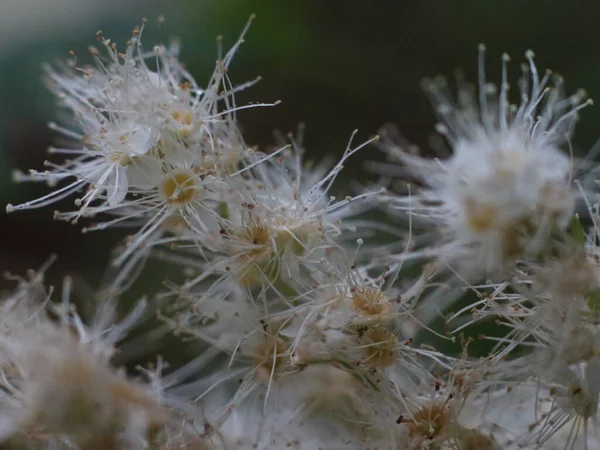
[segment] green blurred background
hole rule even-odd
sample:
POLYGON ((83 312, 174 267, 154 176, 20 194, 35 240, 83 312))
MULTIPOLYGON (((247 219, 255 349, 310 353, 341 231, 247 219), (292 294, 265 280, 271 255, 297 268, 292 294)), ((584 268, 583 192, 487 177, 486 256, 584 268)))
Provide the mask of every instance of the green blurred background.
MULTIPOLYGON (((55 139, 45 123, 56 118, 53 98, 42 86, 40 64, 65 58, 72 48, 87 62, 87 46, 95 42, 95 31, 101 28, 106 36, 123 43, 143 16, 149 19, 145 40, 147 48, 174 35, 183 39, 182 57, 200 84, 210 75, 216 58, 215 36, 223 34, 225 47, 232 45, 251 12, 258 15, 229 73, 235 84, 261 75, 265 80, 239 96, 239 102, 283 100, 281 106, 243 112, 239 116, 248 143, 266 147, 274 142, 272 130, 293 131, 300 121, 307 124, 305 141, 309 156, 340 155, 352 130, 358 127, 360 140, 374 134, 386 121, 398 124, 407 140, 426 148, 436 120, 419 85, 421 78, 442 73, 451 76, 455 68, 462 67, 471 80, 476 76, 477 44, 485 42, 488 48, 488 78, 499 82, 501 53, 507 52, 512 56, 511 81, 516 81, 525 49, 534 49, 539 69, 549 67, 565 76, 570 93, 583 86, 594 97, 600 98, 600 2, 579 0, 438 0, 434 1, 280 0, 0 0, 0 203, 18 203, 46 193, 45 185, 11 184, 10 172, 14 169, 42 168, 46 148, 55 139), (159 28, 156 17, 164 15, 167 20, 159 28)), ((77 226, 52 221, 52 208, 0 215, 0 269, 20 273, 27 268, 39 266, 51 252, 59 254, 59 261, 52 271, 72 273, 96 282, 115 244, 122 235, 119 231, 81 235, 77 226)), ((590 148, 599 136, 600 113, 594 106, 585 110, 574 143, 582 152, 590 148)), ((348 163, 342 182, 366 177, 361 162, 377 156, 377 151, 371 147, 348 163)))

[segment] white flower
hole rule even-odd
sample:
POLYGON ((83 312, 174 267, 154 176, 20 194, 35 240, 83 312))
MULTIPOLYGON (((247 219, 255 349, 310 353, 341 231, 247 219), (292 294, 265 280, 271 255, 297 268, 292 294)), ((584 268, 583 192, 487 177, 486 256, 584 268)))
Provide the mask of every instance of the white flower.
MULTIPOLYGON (((354 148, 349 144, 339 162, 332 167, 322 165, 313 170, 302 162, 300 148, 296 142, 291 150, 284 146, 272 154, 264 154, 256 152, 245 155, 243 167, 229 176, 213 190, 204 187, 193 202, 202 202, 187 211, 180 207, 177 216, 182 227, 172 241, 159 236, 143 243, 147 246, 175 242, 179 251, 167 258, 198 269, 200 275, 186 283, 183 289, 205 290, 203 295, 224 298, 237 289, 272 289, 280 294, 303 288, 302 284, 311 271, 321 266, 323 258, 335 248, 347 246, 344 234, 356 229, 354 225, 355 216, 371 206, 367 200, 379 192, 369 192, 338 200, 328 194, 346 159, 372 141, 368 141, 354 148)), ((212 175, 207 175, 201 180, 210 180, 212 175)))
POLYGON ((227 205, 227 211, 221 222, 220 236, 222 249, 233 256, 234 262, 228 259, 225 265, 238 268, 239 281, 245 286, 271 282, 278 279, 289 280, 299 279, 300 266, 318 263, 328 248, 342 244, 343 232, 352 228, 352 217, 370 206, 366 200, 375 193, 369 193, 337 200, 329 195, 329 191, 343 164, 351 155, 372 141, 368 141, 354 148, 349 144, 339 162, 331 169, 323 167, 311 170, 303 169, 300 149, 295 145, 291 153, 278 160, 271 158, 263 164, 252 163, 253 168, 247 171, 248 179, 236 192, 237 199, 227 205))
POLYGON ((235 156, 245 150, 234 125, 236 111, 245 107, 236 107, 233 97, 236 91, 252 84, 248 83, 237 88, 231 88, 226 72, 231 59, 241 43, 243 35, 233 48, 218 62, 214 73, 205 89, 199 88, 195 80, 186 72, 177 59, 178 48, 158 46, 151 52, 145 52, 140 45, 143 27, 135 29, 124 53, 119 52, 115 43, 99 34, 98 38, 106 49, 107 57, 102 59, 97 49, 92 49, 98 68, 77 68, 60 74, 47 67, 49 83, 65 107, 72 112, 76 127, 73 131, 55 124, 50 125, 73 142, 73 148, 52 148, 50 153, 70 155, 70 159, 61 164, 47 162, 48 170, 43 172, 31 171, 29 175, 15 174, 18 180, 45 180, 52 186, 64 180, 72 180, 66 185, 39 199, 18 205, 7 205, 7 211, 43 207, 87 188, 86 193, 74 202, 80 208, 73 212, 57 213, 56 218, 70 220, 114 210, 131 202, 126 200, 127 195, 143 195, 143 190, 160 185, 162 175, 172 169, 160 170, 164 164, 183 165, 199 174, 211 173, 219 175, 230 172, 238 163, 235 156), (155 60, 156 68, 149 68, 150 60, 155 60))
MULTIPOLYGON (((123 432, 135 432, 128 424, 138 423, 139 438, 146 439, 150 428, 165 423, 167 415, 151 391, 141 384, 132 382, 110 366, 109 361, 115 351, 113 346, 139 316, 140 307, 120 323, 115 323, 113 315, 108 319, 110 309, 98 305, 98 316, 92 327, 85 327, 69 302, 70 280, 66 278, 62 303, 52 304, 48 298, 36 299, 19 298, 25 305, 11 304, 14 308, 4 310, 3 322, 0 332, 0 382, 3 394, 0 399, 0 440, 17 438, 27 434, 34 440, 54 439, 58 442, 68 440, 80 445, 123 432), (20 309, 28 306, 32 315, 24 321, 20 309)), ((24 290, 20 287, 18 293, 24 290)))
POLYGON ((520 81, 521 101, 519 105, 511 105, 508 99, 507 66, 508 56, 503 57, 502 83, 499 92, 485 81, 483 46, 480 50, 478 98, 472 88, 461 81, 455 103, 443 80, 425 81, 425 87, 431 98, 441 122, 437 129, 448 139, 453 155, 444 159, 426 159, 391 145, 385 150, 406 165, 410 175, 420 184, 406 195, 389 197, 393 206, 406 213, 431 222, 442 234, 442 243, 431 249, 416 250, 412 256, 434 256, 443 264, 449 263, 472 272, 497 272, 505 268, 507 263, 523 257, 537 256, 549 242, 552 231, 565 229, 571 219, 577 194, 572 188, 573 162, 561 147, 569 139, 579 110, 589 102, 581 104, 583 93, 564 98, 562 79, 547 73, 540 81, 531 51, 526 53, 530 66, 524 68, 524 78, 520 81), (547 87, 551 79, 554 86, 547 87))
POLYGON ((585 368, 571 368, 558 377, 554 385, 541 384, 531 380, 524 380, 506 390, 484 394, 466 408, 461 418, 464 423, 488 431, 500 445, 502 449, 537 449, 550 450, 575 449, 582 450, 596 448, 600 443, 600 435, 598 429, 597 408, 598 404, 597 375, 598 365, 595 360, 585 368))

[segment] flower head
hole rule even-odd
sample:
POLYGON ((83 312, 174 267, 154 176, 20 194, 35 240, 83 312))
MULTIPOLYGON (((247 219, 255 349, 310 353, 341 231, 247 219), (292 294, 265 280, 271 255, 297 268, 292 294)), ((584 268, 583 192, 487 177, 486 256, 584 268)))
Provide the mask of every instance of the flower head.
POLYGON ((499 91, 485 80, 483 45, 480 50, 478 94, 460 79, 456 101, 452 100, 444 80, 425 81, 424 85, 440 119, 437 129, 445 136, 452 149, 452 155, 443 159, 426 159, 391 144, 384 149, 408 167, 411 177, 419 184, 406 195, 390 196, 392 207, 432 223, 442 235, 442 243, 433 248, 414 252, 414 256, 436 256, 441 263, 454 264, 471 272, 497 272, 503 270, 507 263, 523 258, 538 256, 550 242, 554 232, 564 230, 570 222, 578 194, 572 186, 574 163, 563 148, 570 138, 578 111, 590 102, 583 102, 584 93, 579 92, 569 97, 563 95, 563 79, 548 72, 540 79, 531 52, 527 52, 528 65, 523 67, 524 75, 520 82, 520 104, 509 104, 507 73, 508 55, 503 57, 502 81, 499 91))

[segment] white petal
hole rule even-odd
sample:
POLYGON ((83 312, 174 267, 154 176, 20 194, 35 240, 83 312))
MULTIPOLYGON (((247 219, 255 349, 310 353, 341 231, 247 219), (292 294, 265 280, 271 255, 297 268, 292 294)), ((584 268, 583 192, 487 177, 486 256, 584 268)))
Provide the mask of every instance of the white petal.
POLYGON ((142 156, 140 157, 136 157, 132 159, 132 163, 127 168, 127 174, 130 185, 139 189, 152 189, 159 184, 161 177, 161 169, 160 162, 156 159, 149 156, 142 156))
POLYGON ((126 173, 122 165, 117 165, 109 180, 106 187, 107 191, 108 202, 110 206, 116 206, 123 201, 127 193, 128 189, 128 181, 126 173))
POLYGON ((147 153, 155 144, 157 140, 153 133, 151 128, 147 127, 140 127, 132 132, 130 136, 127 140, 128 146, 132 155, 142 155, 147 153))

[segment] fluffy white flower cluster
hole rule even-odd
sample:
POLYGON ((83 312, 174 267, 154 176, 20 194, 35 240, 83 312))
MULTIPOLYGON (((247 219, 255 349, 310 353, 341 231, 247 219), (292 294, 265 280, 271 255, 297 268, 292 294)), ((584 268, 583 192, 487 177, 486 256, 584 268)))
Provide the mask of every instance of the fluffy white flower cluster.
POLYGON ((379 144, 391 160, 371 164, 382 176, 376 187, 336 199, 331 191, 346 159, 378 138, 356 146, 350 142, 336 165, 304 163, 301 134, 270 153, 246 147, 236 121, 237 110, 273 104, 236 105, 235 94, 255 82, 233 86, 227 71, 248 27, 231 50, 219 58, 207 86, 200 86, 177 60, 177 47, 156 46, 150 53, 141 48, 142 27, 136 28, 122 53, 116 43, 97 33, 104 50, 91 49, 97 67, 80 67, 72 60, 61 72, 47 67, 48 83, 74 119, 70 128, 51 124, 69 144, 49 151, 69 158, 60 162, 46 162, 47 170, 15 174, 18 180, 45 181, 56 190, 37 200, 6 207, 8 211, 41 207, 75 195, 75 210, 55 213, 57 220, 86 221, 85 232, 123 225, 134 230, 115 256, 111 279, 90 302, 96 314, 83 321, 71 301, 72 282, 67 277, 58 303, 43 282, 45 267, 21 280, 0 306, 0 446, 13 449, 115 449, 205 450, 296 449, 465 450, 591 448, 600 447, 600 236, 592 162, 575 160, 569 141, 586 94, 564 95, 562 79, 548 72, 540 79, 530 51, 519 83, 520 103, 510 104, 506 55, 499 89, 485 81, 482 46, 477 90, 459 77, 456 101, 442 78, 424 82, 441 121, 436 129, 445 136, 452 152, 445 158, 425 158, 386 131, 379 144), (183 280, 151 293, 124 319, 116 320, 119 299, 142 272, 149 257, 173 268, 183 280), (133 347, 150 353, 165 328, 180 338, 189 360, 172 369, 162 362, 172 356, 165 350, 151 368, 120 367, 133 347), (156 313, 161 325, 140 337, 137 325, 156 313), (385 221, 372 213, 377 205, 393 212, 385 221))

